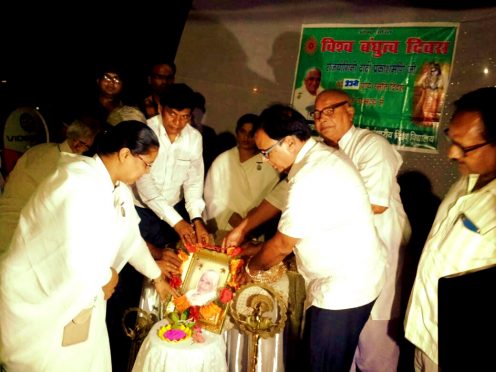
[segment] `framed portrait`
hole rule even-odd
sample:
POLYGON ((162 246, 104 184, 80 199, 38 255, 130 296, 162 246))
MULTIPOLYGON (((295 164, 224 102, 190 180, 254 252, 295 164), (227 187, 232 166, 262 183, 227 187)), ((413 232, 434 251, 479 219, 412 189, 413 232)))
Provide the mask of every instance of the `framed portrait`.
POLYGON ((197 323, 203 328, 215 333, 221 333, 228 307, 219 300, 221 292, 231 278, 230 269, 230 258, 227 254, 205 249, 199 249, 191 257, 181 289, 191 306, 199 308, 199 316, 197 323))

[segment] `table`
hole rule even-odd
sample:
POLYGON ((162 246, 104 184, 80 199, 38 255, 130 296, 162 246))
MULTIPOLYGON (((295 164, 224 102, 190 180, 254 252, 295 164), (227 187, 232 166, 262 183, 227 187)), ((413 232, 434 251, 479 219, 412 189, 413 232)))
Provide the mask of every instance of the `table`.
POLYGON ((227 371, 226 354, 226 347, 225 342, 222 336, 203 330, 203 334, 205 339, 205 343, 194 343, 191 338, 179 343, 171 343, 164 341, 158 337, 157 333, 159 328, 168 324, 166 320, 162 320, 154 324, 141 346, 132 370, 134 372, 189 372, 193 371, 204 372, 209 372, 214 371, 223 372, 227 371))

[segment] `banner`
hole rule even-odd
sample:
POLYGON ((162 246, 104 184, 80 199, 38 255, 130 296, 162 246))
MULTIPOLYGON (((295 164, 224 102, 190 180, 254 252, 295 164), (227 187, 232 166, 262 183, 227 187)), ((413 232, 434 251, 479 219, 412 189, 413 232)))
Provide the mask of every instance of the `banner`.
POLYGON ((392 144, 403 150, 430 152, 437 152, 439 122, 441 118, 453 62, 458 25, 451 23, 421 24, 362 25, 303 25, 300 42, 300 48, 292 99, 292 105, 310 121, 316 95, 324 89, 343 89, 352 97, 355 110, 354 124, 359 127, 369 129, 383 136, 392 144))

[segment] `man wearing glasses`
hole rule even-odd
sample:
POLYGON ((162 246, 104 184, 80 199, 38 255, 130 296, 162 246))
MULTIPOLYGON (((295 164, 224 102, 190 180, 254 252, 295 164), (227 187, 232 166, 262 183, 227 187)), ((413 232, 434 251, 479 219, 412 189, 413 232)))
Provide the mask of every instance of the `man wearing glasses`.
MULTIPOLYGON (((450 189, 439 208, 420 260, 405 321, 405 337, 416 346, 415 355, 415 370, 429 371, 439 371, 438 338, 438 280, 444 276, 463 273, 496 263, 496 118, 494 107, 496 100, 496 87, 478 89, 468 93, 455 102, 455 112, 446 132, 450 143, 448 150, 448 158, 458 163, 458 168, 462 176, 450 189)), ((483 364, 492 366, 490 355, 483 364)), ((459 320, 464 323, 473 321, 469 318, 459 320)), ((481 363, 481 360, 473 360, 471 364, 481 363)), ((466 340, 467 344, 480 340, 466 340)), ((473 366, 474 370, 482 370, 473 366)))
MULTIPOLYGON (((349 159, 340 152, 311 138, 310 130, 303 116, 291 108, 275 104, 261 113, 262 127, 255 134, 256 144, 271 165, 280 172, 288 172, 288 197, 276 233, 273 238, 263 244, 258 252, 248 260, 246 270, 248 277, 255 277, 281 261, 294 250, 299 271, 305 279, 307 296, 304 341, 306 352, 304 367, 313 371, 349 371, 360 332, 384 283, 385 254, 383 246, 376 234, 367 193, 359 174, 349 159)), ((248 243, 247 249, 257 249, 248 243)))
MULTIPOLYGON (((388 261, 386 283, 360 336, 360 340, 352 370, 355 370, 355 362, 362 370, 377 371, 396 371, 398 362, 399 352, 397 338, 400 325, 399 278, 402 260, 402 249, 406 243, 410 232, 410 227, 399 196, 400 188, 395 178, 402 163, 401 156, 384 138, 368 130, 353 127, 354 110, 349 96, 341 90, 325 90, 318 95, 315 104, 315 109, 311 114, 317 130, 327 145, 341 149, 352 161, 358 170, 367 190, 371 207, 374 214, 374 221, 379 237, 386 248, 388 261)), ((251 212, 248 219, 244 221, 227 236, 225 245, 238 245, 247 232, 266 219, 283 209, 286 201, 287 187, 286 183, 280 183, 276 189, 266 197, 259 207, 251 212)), ((266 149, 266 155, 273 149, 266 149)))
POLYGON ((326 90, 318 95, 312 115, 315 121, 316 129, 322 137, 327 145, 340 148, 349 157, 357 168, 365 184, 374 216, 374 222, 379 236, 387 250, 387 266, 386 283, 372 310, 370 317, 361 333, 352 371, 357 367, 365 371, 396 371, 399 357, 399 337, 401 304, 399 300, 401 286, 400 282, 404 248, 410 235, 410 226, 400 198, 400 189, 396 178, 402 163, 402 157, 385 138, 366 129, 358 128, 353 125, 355 110, 351 103, 351 98, 342 90, 326 90))
MULTIPOLYGON (((184 243, 208 242, 208 234, 202 219, 202 214, 205 208, 205 203, 202 197, 203 193, 204 168, 202 154, 202 138, 200 133, 190 125, 192 107, 194 106, 193 97, 193 92, 186 84, 172 84, 161 97, 162 110, 161 115, 154 116, 147 121, 149 126, 153 129, 159 139, 160 145, 159 153, 152 166, 150 172, 139 179, 136 184, 137 196, 135 203, 141 219, 140 227, 142 235, 147 242, 160 249, 168 245, 174 246, 180 238, 184 243), (180 206, 184 197, 185 210, 180 206)), ((161 256, 161 252, 155 252, 155 256, 161 256)))

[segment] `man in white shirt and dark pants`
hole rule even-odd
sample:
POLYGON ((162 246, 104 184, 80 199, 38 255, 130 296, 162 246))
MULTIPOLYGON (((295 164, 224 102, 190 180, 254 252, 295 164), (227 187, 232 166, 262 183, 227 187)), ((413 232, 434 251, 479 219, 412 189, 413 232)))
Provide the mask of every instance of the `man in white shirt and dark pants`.
POLYGON ((162 248, 168 244, 175 244, 180 238, 184 243, 208 242, 208 234, 202 219, 202 214, 205 208, 203 197, 204 168, 202 154, 202 135, 190 125, 191 113, 194 103, 193 91, 186 84, 171 84, 161 97, 162 113, 147 120, 148 125, 152 128, 159 139, 160 145, 159 153, 149 172, 136 183, 137 197, 135 204, 141 220, 140 229, 145 240, 158 248, 162 248), (185 203, 185 210, 181 216, 178 204, 184 199, 185 203))
POLYGON ((255 139, 258 148, 273 167, 280 172, 288 172, 289 187, 287 204, 283 211, 275 237, 263 244, 258 252, 248 262, 246 268, 248 277, 255 277, 281 261, 294 250, 299 271, 305 279, 307 296, 304 341, 306 352, 302 365, 313 371, 329 370, 336 371, 348 371, 352 362, 359 335, 384 284, 385 250, 376 233, 367 193, 360 176, 349 159, 338 151, 312 139, 309 127, 299 113, 287 106, 275 105, 262 112, 262 127, 256 132, 255 139))

